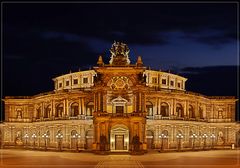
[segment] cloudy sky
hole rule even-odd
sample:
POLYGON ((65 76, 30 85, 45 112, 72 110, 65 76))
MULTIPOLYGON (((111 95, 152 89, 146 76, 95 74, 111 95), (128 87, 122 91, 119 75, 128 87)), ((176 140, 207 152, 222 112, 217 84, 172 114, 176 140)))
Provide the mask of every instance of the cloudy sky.
POLYGON ((42 92, 53 90, 53 83, 52 78, 72 71, 83 70, 96 65, 97 59, 100 54, 103 55, 104 61, 108 63, 110 54, 109 50, 114 40, 127 43, 130 49, 130 55, 132 63, 135 63, 137 56, 141 55, 145 65, 153 69, 171 71, 189 78, 187 85, 188 90, 202 93, 208 95, 231 95, 236 96, 237 86, 237 72, 238 58, 237 47, 238 43, 237 38, 237 3, 3 3, 3 20, 2 24, 3 32, 3 95, 33 95, 42 92))

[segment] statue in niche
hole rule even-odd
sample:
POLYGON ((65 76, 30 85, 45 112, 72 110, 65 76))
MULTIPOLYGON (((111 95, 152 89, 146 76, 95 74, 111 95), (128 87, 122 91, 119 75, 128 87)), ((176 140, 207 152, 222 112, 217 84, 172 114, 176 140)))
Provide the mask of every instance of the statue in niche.
POLYGON ((134 152, 138 152, 140 149, 140 139, 138 135, 135 135, 133 138, 132 145, 133 143, 133 150, 134 152))
POLYGON ((107 140, 105 135, 101 135, 100 138, 100 151, 105 151, 106 150, 106 146, 107 140))

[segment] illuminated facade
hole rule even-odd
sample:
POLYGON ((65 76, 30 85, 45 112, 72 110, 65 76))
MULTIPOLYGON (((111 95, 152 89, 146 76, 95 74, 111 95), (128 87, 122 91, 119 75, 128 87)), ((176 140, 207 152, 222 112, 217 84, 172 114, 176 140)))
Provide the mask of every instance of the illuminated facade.
POLYGON ((4 101, 5 107, 5 120, 1 127, 1 145, 5 148, 19 148, 70 150, 109 151, 136 151, 143 152, 151 149, 172 150, 215 148, 230 147, 232 144, 239 145, 238 137, 239 126, 235 121, 235 106, 237 100, 233 97, 222 97, 206 96, 199 94, 186 91, 185 88, 186 78, 173 74, 165 72, 146 69, 140 56, 135 64, 131 64, 129 57, 129 49, 126 44, 115 42, 110 49, 111 55, 109 64, 105 64, 100 55, 97 62, 97 66, 90 70, 76 72, 67 74, 54 78, 55 90, 53 91, 32 96, 5 97, 4 101))

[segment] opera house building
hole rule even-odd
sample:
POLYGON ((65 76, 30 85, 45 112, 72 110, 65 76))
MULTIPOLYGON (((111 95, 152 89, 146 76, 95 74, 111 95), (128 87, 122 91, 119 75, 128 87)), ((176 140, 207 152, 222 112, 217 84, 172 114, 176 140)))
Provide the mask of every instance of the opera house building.
POLYGON ((236 107, 237 99, 231 96, 227 97, 211 96, 207 96, 196 93, 186 91, 185 89, 187 78, 167 72, 152 70, 145 67, 140 56, 137 59, 136 63, 131 63, 129 57, 129 49, 126 44, 118 42, 114 42, 110 50, 110 58, 109 63, 105 63, 100 55, 96 66, 89 70, 74 72, 53 78, 55 90, 31 96, 7 96, 3 98, 4 106, 5 120, 0 126, 1 148, 17 148, 43 150, 77 151, 110 152, 146 152, 151 149, 164 150, 201 150, 236 147, 240 145, 239 136, 239 124, 235 121, 236 107))

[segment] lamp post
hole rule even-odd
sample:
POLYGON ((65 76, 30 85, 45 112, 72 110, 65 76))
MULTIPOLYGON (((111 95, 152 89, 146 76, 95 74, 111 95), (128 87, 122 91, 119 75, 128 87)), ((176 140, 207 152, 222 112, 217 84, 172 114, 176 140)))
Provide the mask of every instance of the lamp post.
POLYGON ((24 135, 25 143, 25 147, 27 148, 28 139, 29 137, 27 133, 24 135))
POLYGON ((59 132, 56 136, 58 143, 58 147, 60 152, 62 149, 62 141, 63 135, 60 133, 59 132))
POLYGON ((183 139, 183 135, 180 133, 176 136, 178 140, 178 151, 180 151, 181 147, 181 139, 183 139))
POLYGON ((211 145, 212 150, 214 147, 214 142, 216 137, 213 133, 210 137, 211 139, 212 144, 211 145))
POLYGON ((76 135, 75 133, 72 137, 75 139, 76 145, 76 150, 78 153, 78 138, 79 140, 81 136, 76 133, 76 135))
POLYGON ((37 137, 36 134, 34 134, 32 135, 33 143, 33 149, 35 149, 35 142, 37 137))
POLYGON ((195 140, 197 137, 197 135, 195 133, 193 134, 189 137, 193 140, 193 144, 192 148, 194 151, 195 147, 195 140))
POLYGON ((163 140, 167 138, 168 137, 164 134, 160 134, 162 135, 159 135, 159 137, 161 140, 161 150, 162 152, 164 147, 163 144, 163 140))
POLYGON ((47 139, 49 138, 48 134, 44 133, 42 136, 43 140, 44 138, 45 146, 45 150, 47 150, 47 139))
POLYGON ((206 135, 208 134, 203 134, 202 139, 203 137, 204 142, 203 149, 207 148, 206 147, 206 141, 208 136, 206 135))

